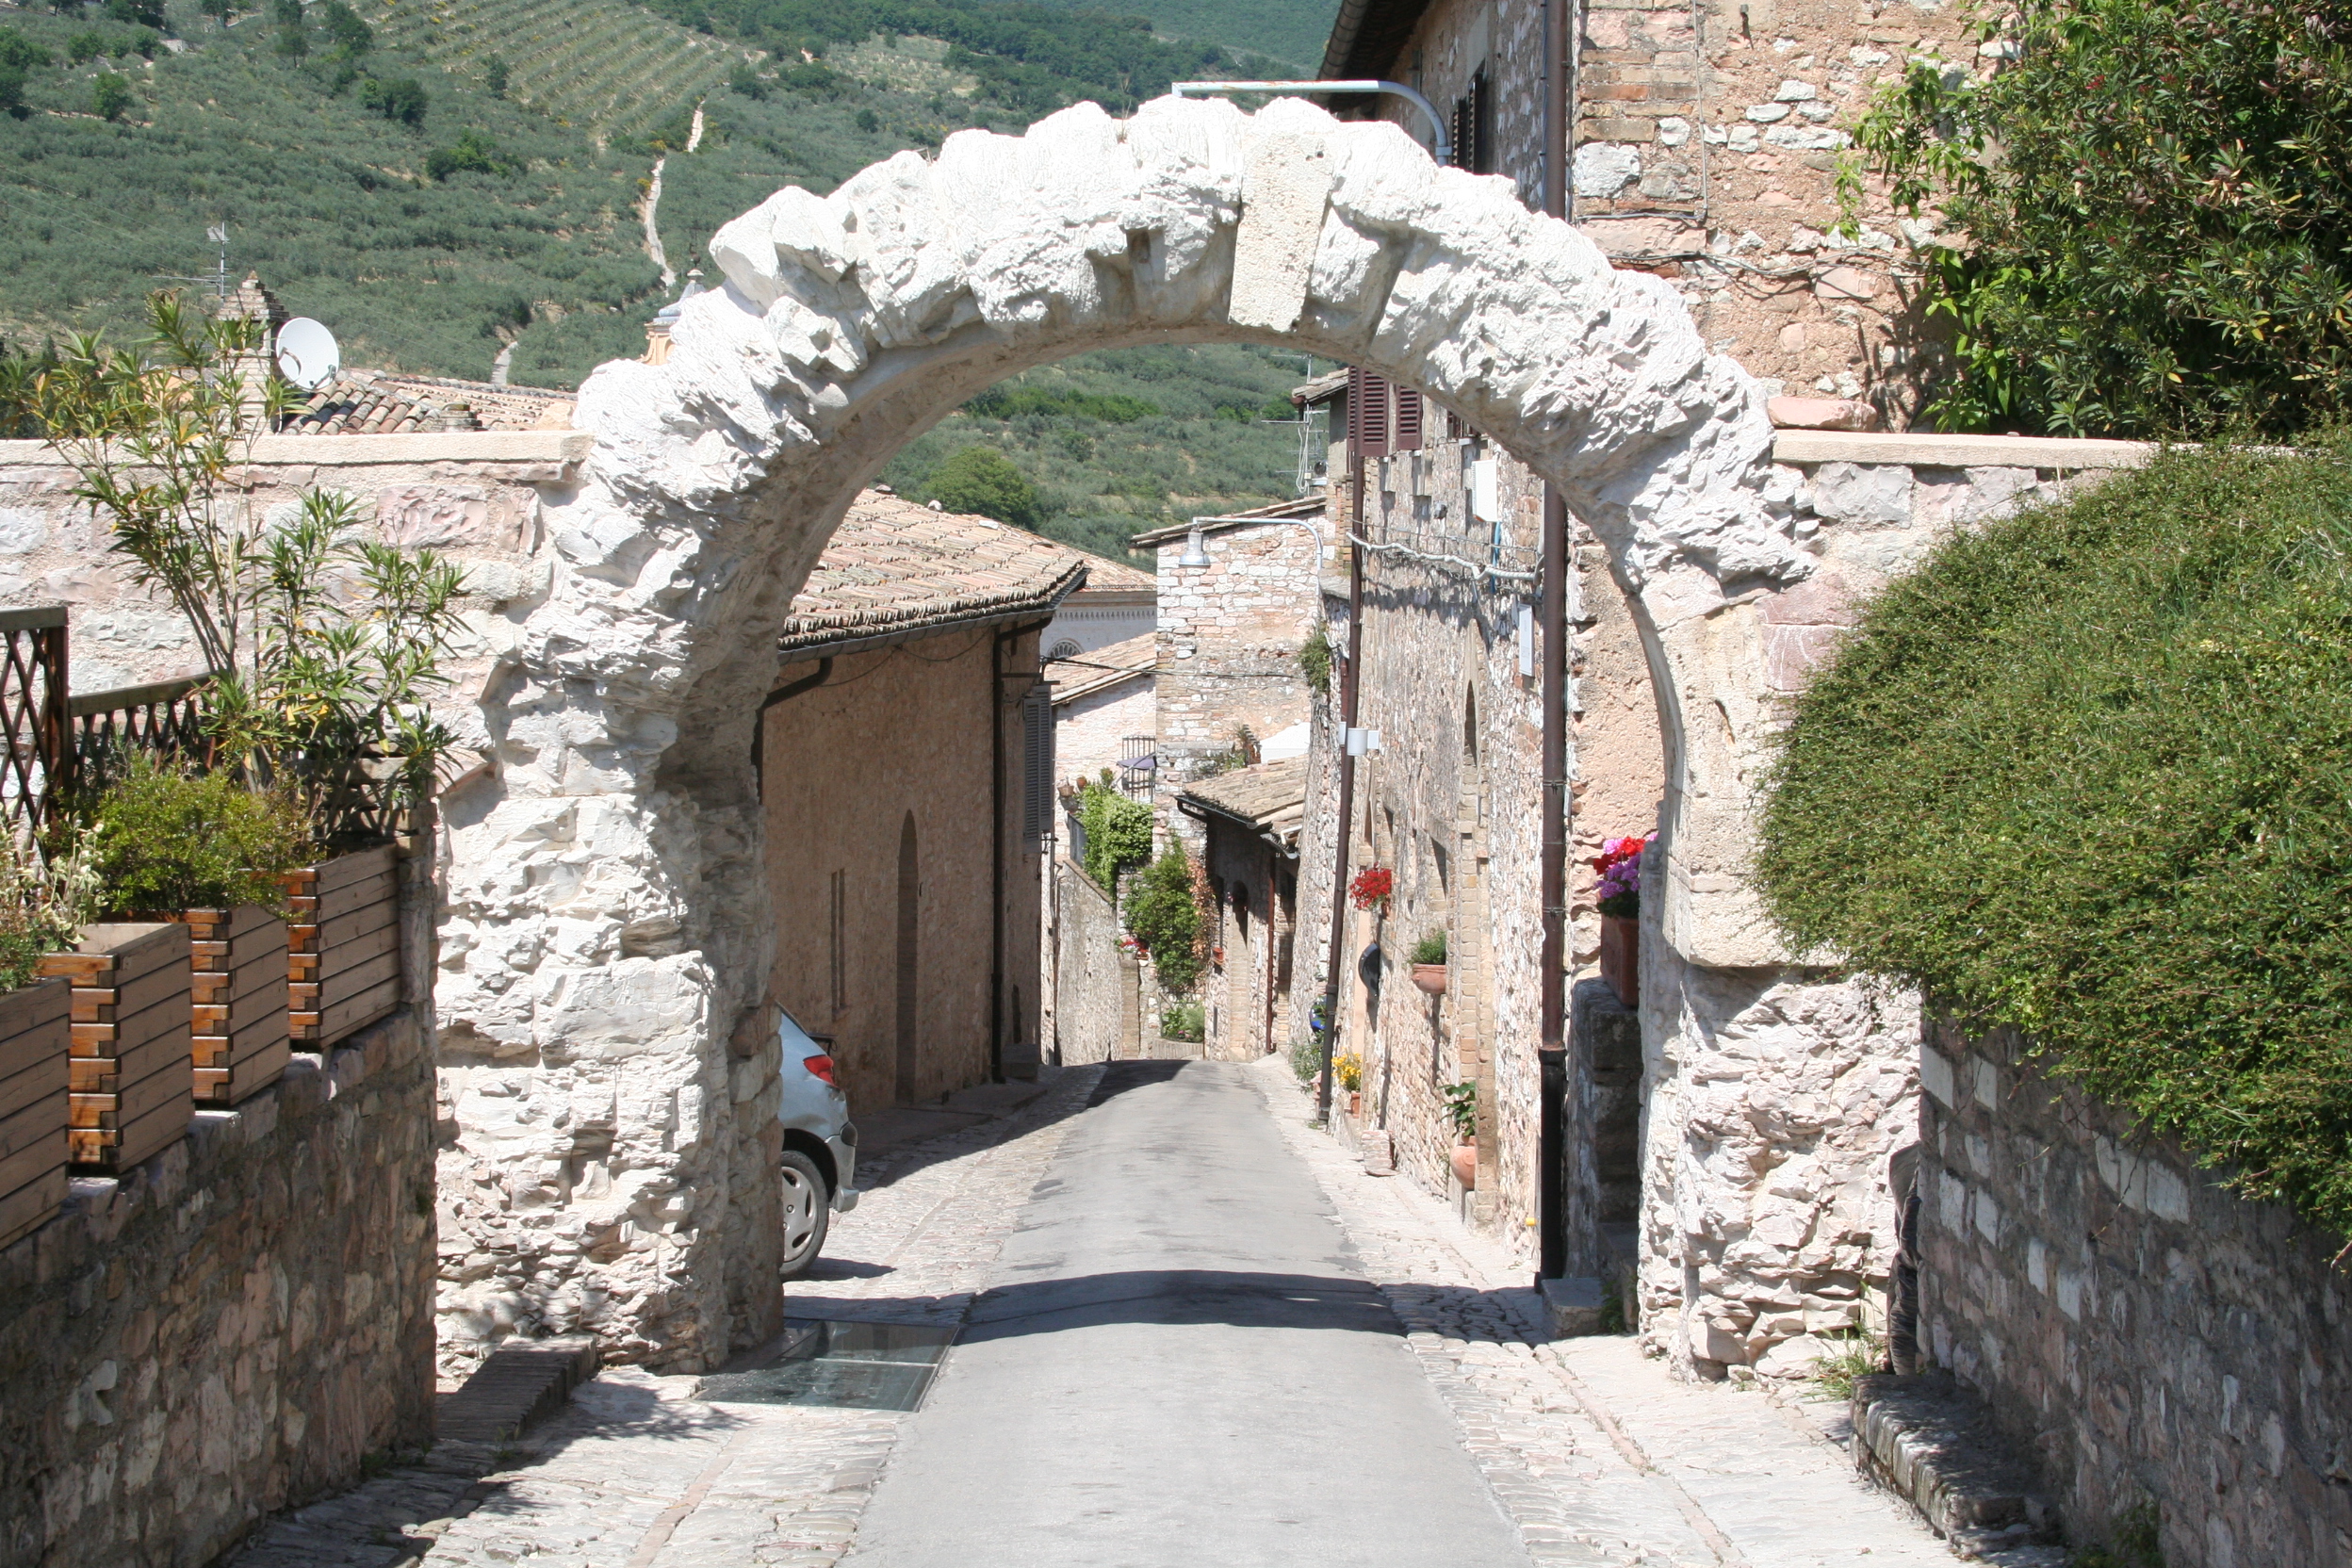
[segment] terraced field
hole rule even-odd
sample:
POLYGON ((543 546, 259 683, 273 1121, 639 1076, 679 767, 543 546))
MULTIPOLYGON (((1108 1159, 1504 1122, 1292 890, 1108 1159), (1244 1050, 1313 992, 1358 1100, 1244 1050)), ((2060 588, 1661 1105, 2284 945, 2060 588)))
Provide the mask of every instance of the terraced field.
POLYGON ((511 69, 508 96, 552 118, 559 124, 582 129, 599 139, 642 137, 666 118, 724 85, 735 65, 757 56, 714 39, 697 35, 625 0, 362 0, 358 8, 384 42, 480 81, 488 57, 498 55, 511 69))

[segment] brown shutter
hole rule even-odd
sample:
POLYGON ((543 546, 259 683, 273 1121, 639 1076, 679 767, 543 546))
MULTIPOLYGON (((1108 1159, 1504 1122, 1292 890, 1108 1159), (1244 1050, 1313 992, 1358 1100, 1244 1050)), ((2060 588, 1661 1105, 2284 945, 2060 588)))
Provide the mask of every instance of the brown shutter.
POLYGON ((1395 390, 1395 427, 1394 450, 1417 450, 1423 447, 1425 404, 1422 394, 1411 388, 1399 387, 1395 390))
POLYGON ((1391 411, 1391 386, 1380 374, 1350 368, 1348 393, 1348 440, 1354 455, 1369 458, 1384 456, 1391 450, 1390 420, 1391 411))

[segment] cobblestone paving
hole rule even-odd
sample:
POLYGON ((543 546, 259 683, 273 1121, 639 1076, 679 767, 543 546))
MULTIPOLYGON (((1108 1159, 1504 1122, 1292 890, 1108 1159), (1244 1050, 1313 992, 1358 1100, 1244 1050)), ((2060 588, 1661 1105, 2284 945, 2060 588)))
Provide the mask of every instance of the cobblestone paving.
MULTIPOLYGON (((1277 1058, 1251 1070, 1267 1109, 1331 1201, 1359 1268, 1380 1287, 1407 1331, 1404 1345, 1455 1416, 1465 1446, 1544 1568, 1806 1568, 1858 1562, 1936 1568, 1954 1560, 1903 1508, 1864 1486, 1815 1421, 1756 1393, 1676 1384, 1621 1338, 1543 1344, 1526 1264, 1467 1229, 1404 1178, 1371 1178, 1336 1142, 1305 1124, 1311 1109, 1277 1058)), ((234 1568, 486 1568, 495 1563, 544 1568, 829 1568, 847 1551, 906 1416, 890 1413, 699 1403, 693 1380, 615 1367, 578 1392, 570 1409, 505 1451, 445 1443, 426 1461, 277 1522, 234 1561, 234 1568)), ((791 1287, 792 1315, 937 1324, 958 1323, 1101 1072, 1080 1068, 1021 1111, 879 1157, 859 1173, 870 1188, 857 1212, 838 1218, 824 1279, 791 1287)))

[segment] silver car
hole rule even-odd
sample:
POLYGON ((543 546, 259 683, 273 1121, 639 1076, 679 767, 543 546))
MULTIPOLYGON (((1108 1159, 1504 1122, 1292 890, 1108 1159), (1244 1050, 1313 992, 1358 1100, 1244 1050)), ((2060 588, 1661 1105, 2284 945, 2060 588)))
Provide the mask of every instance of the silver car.
POLYGON ((860 1197, 854 1185, 857 1131, 849 1119, 846 1094, 836 1084, 829 1037, 810 1035, 779 1006, 777 1030, 782 1057, 780 1119, 783 1135, 780 1172, 783 1185, 783 1257, 780 1276, 787 1281, 804 1277, 816 1263, 825 1240, 831 1212, 848 1213, 860 1197))

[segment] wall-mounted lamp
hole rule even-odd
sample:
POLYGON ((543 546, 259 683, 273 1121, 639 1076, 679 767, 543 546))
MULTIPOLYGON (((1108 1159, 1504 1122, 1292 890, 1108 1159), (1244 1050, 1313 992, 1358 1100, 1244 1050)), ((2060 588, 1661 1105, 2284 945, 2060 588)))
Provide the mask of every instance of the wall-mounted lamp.
POLYGON ((1177 564, 1180 567, 1192 568, 1205 568, 1213 564, 1205 548, 1203 530, 1196 524, 1190 531, 1185 547, 1177 564))

